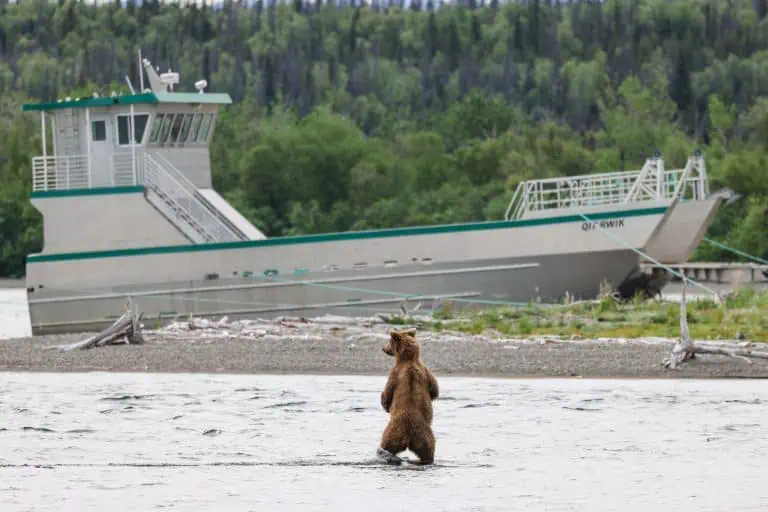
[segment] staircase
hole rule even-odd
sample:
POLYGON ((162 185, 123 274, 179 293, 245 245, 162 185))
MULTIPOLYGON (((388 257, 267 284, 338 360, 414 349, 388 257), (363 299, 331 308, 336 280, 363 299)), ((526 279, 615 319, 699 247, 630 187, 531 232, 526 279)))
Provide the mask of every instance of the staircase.
POLYGON ((192 194, 195 200, 199 202, 201 206, 208 210, 222 224, 237 237, 238 240, 247 240, 252 239, 216 207, 216 205, 211 203, 191 181, 166 158, 158 154, 152 156, 161 166, 183 183, 192 194))
POLYGON ((196 244, 229 242, 246 240, 247 237, 224 222, 218 214, 210 209, 198 196, 196 186, 171 165, 167 162, 161 163, 162 158, 156 155, 144 154, 144 182, 147 192, 147 200, 167 218, 191 241, 196 244))

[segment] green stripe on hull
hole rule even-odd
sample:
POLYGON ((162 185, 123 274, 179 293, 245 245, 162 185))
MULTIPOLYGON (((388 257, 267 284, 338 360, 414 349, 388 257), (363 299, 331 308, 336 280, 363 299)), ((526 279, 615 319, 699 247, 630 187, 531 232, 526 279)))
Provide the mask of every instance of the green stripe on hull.
MULTIPOLYGON (((396 237, 454 233, 562 224, 562 223, 585 222, 580 215, 569 215, 566 216, 510 221, 493 221, 457 224, 384 229, 376 230, 294 236, 235 242, 119 249, 114 250, 68 253, 28 255, 27 263, 80 260, 164 254, 199 252, 290 245, 396 237)), ((667 207, 650 208, 589 214, 589 219, 595 220, 663 214, 667 211, 667 207)))
POLYGON ((32 198, 50 198, 71 197, 82 196, 105 195, 140 193, 144 193, 145 187, 140 185, 138 186, 110 187, 84 188, 78 189, 40 191, 32 192, 31 195, 32 198))

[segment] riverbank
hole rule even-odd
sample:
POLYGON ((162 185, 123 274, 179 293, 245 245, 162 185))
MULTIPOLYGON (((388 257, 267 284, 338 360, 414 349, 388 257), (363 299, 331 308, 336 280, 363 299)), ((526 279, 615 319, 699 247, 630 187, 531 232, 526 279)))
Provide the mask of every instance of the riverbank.
MULTIPOLYGON (((639 298, 623 303, 606 293, 599 300, 574 302, 564 300, 562 304, 544 305, 532 303, 524 307, 503 307, 480 310, 474 313, 455 312, 448 303, 424 323, 427 327, 438 331, 446 327, 463 332, 477 334, 491 329, 508 336, 554 335, 567 337, 576 336, 587 338, 622 338, 639 339, 651 337, 676 338, 680 331, 680 310, 679 297, 672 301, 643 300, 639 298)), ((744 339, 754 341, 768 341, 768 289, 749 286, 730 290, 719 303, 706 296, 688 296, 687 317, 691 335, 694 339, 713 340, 744 339)))
MULTIPOLYGON (((199 372, 209 373, 336 374, 385 375, 393 361, 381 351, 392 326, 378 319, 355 319, 328 317, 311 321, 288 319, 267 322, 236 322, 218 325, 203 321, 175 323, 161 330, 145 332, 146 344, 98 347, 88 350, 65 351, 55 347, 83 340, 87 335, 66 335, 24 338, 0 341, 0 370, 10 371, 199 372)), ((661 364, 675 342, 674 338, 612 339, 587 340, 574 337, 539 336, 506 336, 494 331, 477 334, 447 330, 435 331, 420 329, 417 336, 421 343, 423 360, 439 375, 500 377, 667 378, 677 377, 702 378, 768 378, 768 362, 756 359, 752 365, 741 359, 718 356, 699 356, 676 371, 666 370, 661 364)))

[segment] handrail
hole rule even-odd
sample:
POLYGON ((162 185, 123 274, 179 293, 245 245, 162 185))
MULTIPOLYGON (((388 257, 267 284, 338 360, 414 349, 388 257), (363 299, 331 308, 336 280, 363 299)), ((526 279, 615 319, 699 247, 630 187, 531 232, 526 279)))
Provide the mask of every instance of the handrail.
MULTIPOLYGON (((185 175, 166 157, 162 154, 154 153, 154 157, 163 161, 166 170, 171 174, 176 177, 181 184, 199 201, 204 205, 209 204, 206 199, 198 194, 198 187, 185 175)), ((223 215, 213 206, 207 210, 213 215, 232 232, 236 239, 243 240, 248 238, 223 215)))
POLYGON ((150 154, 144 154, 144 180, 146 185, 157 194, 178 213, 183 213, 186 218, 180 219, 191 227, 207 242, 219 242, 236 241, 240 239, 198 200, 193 191, 197 189, 190 190, 185 182, 158 162, 150 154))
POLYGON ((509 204, 505 213, 505 219, 509 220, 510 216, 510 211, 512 210, 513 206, 516 202, 518 197, 521 193, 521 191, 524 186, 525 182, 520 182, 517 187, 509 204))
POLYGON ((689 159, 684 169, 665 169, 661 158, 648 159, 641 170, 603 173, 523 181, 516 189, 505 212, 505 220, 518 219, 530 213, 553 209, 569 209, 662 200, 687 199, 686 195, 690 194, 690 199, 697 200, 704 199, 708 193, 708 184, 705 166, 701 155, 689 159))
POLYGON ((89 179, 87 157, 83 155, 75 155, 71 156, 37 156, 32 159, 32 191, 40 191, 63 190, 89 188, 89 179))
POLYGON ((176 168, 174 164, 168 160, 165 156, 159 153, 154 152, 150 155, 146 155, 156 160, 162 160, 162 166, 165 171, 176 179, 190 194, 194 194, 197 190, 196 186, 189 178, 176 168))
MULTIPOLYGON (((33 191, 44 191, 82 189, 94 188, 94 181, 89 172, 88 155, 62 155, 60 156, 38 156, 32 158, 32 183, 33 191)), ((139 157, 133 165, 131 154, 118 151, 109 156, 109 167, 103 170, 108 174, 100 174, 99 179, 95 181, 96 186, 132 186, 140 183, 138 176, 134 173, 134 169, 141 168, 142 162, 139 157)))

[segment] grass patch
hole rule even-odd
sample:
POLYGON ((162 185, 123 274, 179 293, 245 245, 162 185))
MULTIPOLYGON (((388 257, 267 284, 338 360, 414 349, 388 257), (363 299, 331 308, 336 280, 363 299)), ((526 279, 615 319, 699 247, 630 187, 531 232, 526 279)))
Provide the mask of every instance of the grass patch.
MULTIPOLYGON (((638 297, 625 303, 620 303, 607 296, 602 296, 598 301, 552 306, 544 306, 533 303, 518 308, 504 307, 462 314, 452 309, 445 309, 434 315, 434 322, 423 327, 439 330, 449 329, 477 335, 487 330, 494 330, 502 334, 512 336, 544 335, 577 336, 588 338, 608 337, 613 338, 667 337, 674 338, 679 336, 680 304, 645 300, 638 297)), ((709 299, 692 300, 688 303, 687 317, 693 339, 734 339, 742 335, 752 341, 768 341, 768 292, 745 287, 735 291, 720 305, 709 299)))

